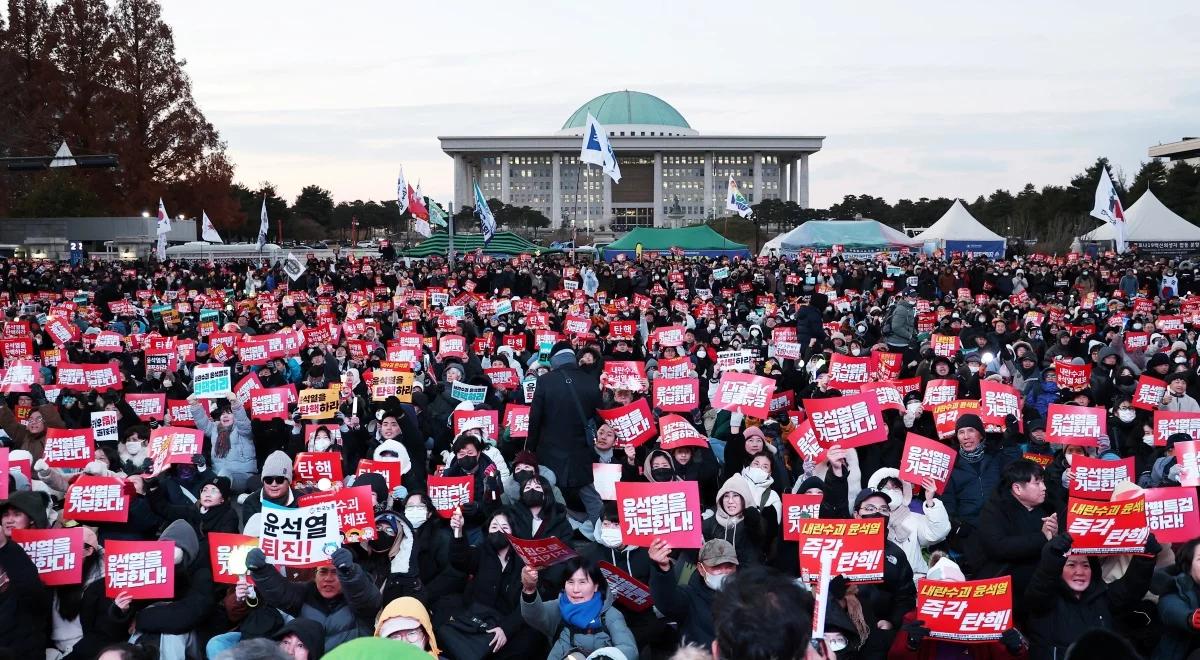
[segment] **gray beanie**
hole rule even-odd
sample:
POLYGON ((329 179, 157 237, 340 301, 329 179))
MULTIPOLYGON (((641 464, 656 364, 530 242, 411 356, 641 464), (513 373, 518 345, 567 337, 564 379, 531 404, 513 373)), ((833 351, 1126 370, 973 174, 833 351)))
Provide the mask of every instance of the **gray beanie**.
POLYGON ((564 348, 553 354, 550 359, 551 366, 556 369, 568 365, 577 364, 577 359, 574 351, 568 348, 564 348))
POLYGON ((288 455, 281 450, 276 450, 269 455, 264 463, 261 478, 282 476, 290 482, 292 479, 292 462, 288 455))

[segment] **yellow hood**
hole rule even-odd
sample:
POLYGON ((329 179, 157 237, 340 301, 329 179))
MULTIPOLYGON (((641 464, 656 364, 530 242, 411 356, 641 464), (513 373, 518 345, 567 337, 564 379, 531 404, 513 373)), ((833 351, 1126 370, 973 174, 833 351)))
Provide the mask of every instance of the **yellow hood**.
POLYGON ((390 619, 401 617, 411 618, 420 622, 425 631, 429 641, 430 655, 435 658, 439 657, 440 653, 429 615, 425 607, 415 598, 406 596, 395 599, 386 605, 377 617, 375 627, 375 637, 382 637, 383 625, 390 619))

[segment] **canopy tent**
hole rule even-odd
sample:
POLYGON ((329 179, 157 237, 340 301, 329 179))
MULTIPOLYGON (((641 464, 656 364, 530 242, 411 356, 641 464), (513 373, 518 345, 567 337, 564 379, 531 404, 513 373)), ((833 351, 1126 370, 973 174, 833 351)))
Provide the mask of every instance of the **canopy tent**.
MULTIPOLYGON (((1148 189, 1125 213, 1125 239, 1130 246, 1137 246, 1141 251, 1159 254, 1187 254, 1200 252, 1200 228, 1170 210, 1148 189)), ((1108 223, 1102 223, 1099 227, 1078 237, 1081 241, 1088 242, 1116 241, 1116 228, 1108 223)))
MULTIPOLYGON (((540 254, 555 253, 560 251, 535 244, 512 232, 498 232, 486 246, 483 245, 483 238, 481 234, 456 233, 454 237, 455 252, 460 255, 472 252, 482 247, 485 254, 496 256, 511 256, 519 254, 540 254)), ((446 256, 449 245, 448 235, 444 232, 438 232, 408 250, 400 251, 399 255, 404 257, 421 258, 433 256, 446 256)))
POLYGON ((910 238, 903 233, 874 220, 812 220, 803 224, 782 237, 781 253, 794 254, 804 249, 829 249, 839 245, 849 255, 873 255, 887 250, 918 247, 921 241, 910 238))
POLYGON ((783 240, 786 234, 781 234, 764 243, 760 251, 759 256, 771 256, 773 250, 776 255, 783 253, 782 252, 782 248, 783 240))
POLYGON ((628 258, 636 258, 639 246, 641 250, 649 252, 666 252, 674 248, 689 256, 726 257, 748 257, 752 255, 746 245, 730 241, 706 225, 699 225, 683 228, 636 228, 618 240, 603 248, 603 259, 610 262, 623 253, 628 258))
POLYGON ((1006 239, 990 230, 973 217, 961 200, 956 200, 949 209, 932 225, 915 238, 922 243, 934 243, 948 254, 956 252, 971 255, 986 255, 993 258, 1003 258, 1006 247, 1006 239))

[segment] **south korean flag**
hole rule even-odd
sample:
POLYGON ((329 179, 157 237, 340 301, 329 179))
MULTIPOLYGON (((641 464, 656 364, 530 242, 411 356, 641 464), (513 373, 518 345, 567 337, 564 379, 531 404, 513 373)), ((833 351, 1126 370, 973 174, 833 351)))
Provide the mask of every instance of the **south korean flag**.
POLYGON ((283 264, 283 268, 291 280, 295 281, 306 271, 306 264, 297 257, 293 253, 289 252, 283 264))

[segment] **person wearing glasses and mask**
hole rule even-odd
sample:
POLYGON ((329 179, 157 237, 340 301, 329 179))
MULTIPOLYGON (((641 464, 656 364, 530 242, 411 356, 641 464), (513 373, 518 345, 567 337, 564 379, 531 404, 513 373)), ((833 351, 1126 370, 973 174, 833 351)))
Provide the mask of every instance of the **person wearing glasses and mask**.
MULTIPOLYGON (((863 657, 884 657, 890 647, 905 614, 916 607, 916 589, 912 570, 904 550, 890 540, 884 540, 884 576, 881 584, 859 585, 858 598, 862 605, 863 616, 871 630, 861 649, 863 657)), ((887 524, 891 511, 891 496, 884 491, 864 490, 855 499, 853 514, 856 519, 883 519, 885 539, 889 533, 887 524)))
POLYGON ((264 464, 261 476, 262 487, 248 496, 242 504, 243 527, 253 514, 261 512, 264 499, 280 506, 294 509, 298 506, 296 492, 291 488, 292 474, 292 461, 284 451, 277 450, 268 456, 264 464))

